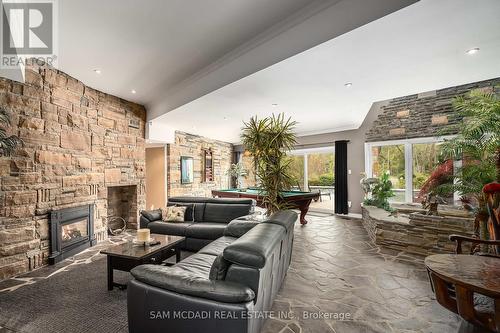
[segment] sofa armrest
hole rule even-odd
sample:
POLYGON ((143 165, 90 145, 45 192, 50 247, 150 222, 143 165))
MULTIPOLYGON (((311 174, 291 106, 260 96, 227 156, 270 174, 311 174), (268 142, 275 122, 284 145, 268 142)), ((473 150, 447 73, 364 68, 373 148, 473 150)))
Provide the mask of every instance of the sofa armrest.
POLYGON ((154 221, 161 220, 161 211, 162 210, 159 209, 155 210, 144 210, 140 212, 140 227, 142 228, 146 228, 149 223, 154 221))
POLYGON ((138 280, 144 283, 163 289, 187 295, 228 303, 240 303, 252 301, 255 297, 253 290, 243 285, 236 283, 217 280, 211 280, 194 275, 183 274, 175 270, 175 267, 168 267, 157 265, 140 265, 131 270, 131 274, 138 280))
POLYGON ((261 222, 258 221, 244 218, 251 217, 251 215, 246 215, 248 216, 240 217, 229 222, 224 231, 224 236, 227 236, 239 238, 261 222))

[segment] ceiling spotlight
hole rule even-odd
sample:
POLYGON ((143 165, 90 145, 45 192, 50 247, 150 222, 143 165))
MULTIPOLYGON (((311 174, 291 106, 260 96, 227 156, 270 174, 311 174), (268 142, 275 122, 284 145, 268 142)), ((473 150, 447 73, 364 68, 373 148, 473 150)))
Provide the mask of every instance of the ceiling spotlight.
POLYGON ((132 89, 131 92, 132 94, 136 94, 136 90, 132 89))
POLYGON ((350 82, 346 83, 343 85, 348 88, 352 86, 352 83, 350 82))
POLYGON ((102 73, 100 69, 94 69, 94 71, 95 73, 100 75, 102 73))
POLYGON ((226 120, 229 118, 225 117, 222 119, 226 121, 226 120))
POLYGON ((272 107, 276 107, 279 105, 276 103, 274 103, 273 102, 272 107))
POLYGON ((476 47, 477 48, 473 48, 466 51, 467 54, 470 55, 477 54, 475 53, 479 52, 480 49, 476 47))

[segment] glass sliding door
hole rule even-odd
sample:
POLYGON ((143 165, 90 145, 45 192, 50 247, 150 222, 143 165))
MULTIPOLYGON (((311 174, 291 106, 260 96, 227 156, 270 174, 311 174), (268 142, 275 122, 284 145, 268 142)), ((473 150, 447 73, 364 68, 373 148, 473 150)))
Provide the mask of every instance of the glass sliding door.
POLYGON ((334 194, 334 147, 319 148, 298 150, 291 152, 291 173, 296 179, 297 183, 296 190, 317 192, 321 195, 317 200, 312 202, 310 206, 310 210, 314 210, 330 212, 333 212, 334 194))

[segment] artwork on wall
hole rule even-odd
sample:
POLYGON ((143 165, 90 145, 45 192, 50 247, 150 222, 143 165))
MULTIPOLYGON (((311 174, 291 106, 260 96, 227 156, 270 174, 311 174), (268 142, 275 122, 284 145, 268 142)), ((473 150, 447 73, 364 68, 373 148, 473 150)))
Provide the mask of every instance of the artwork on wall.
POLYGON ((203 181, 206 182, 210 182, 214 181, 213 170, 213 153, 211 149, 203 149, 203 164, 204 170, 202 175, 203 177, 203 181))
POLYGON ((185 156, 181 156, 181 184, 188 184, 193 183, 194 179, 193 161, 192 157, 185 156))

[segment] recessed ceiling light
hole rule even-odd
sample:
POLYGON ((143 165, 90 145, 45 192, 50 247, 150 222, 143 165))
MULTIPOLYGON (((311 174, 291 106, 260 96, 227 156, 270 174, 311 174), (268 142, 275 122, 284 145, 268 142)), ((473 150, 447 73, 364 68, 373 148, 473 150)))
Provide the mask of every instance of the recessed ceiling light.
POLYGON ((473 48, 466 51, 467 54, 470 55, 477 54, 475 53, 479 52, 480 49, 476 47, 477 48, 473 48))
POLYGON ((273 102, 272 107, 276 107, 279 105, 276 103, 274 103, 273 102))
POLYGON ((131 92, 132 94, 136 94, 136 90, 132 89, 131 92))
POLYGON ((350 82, 348 82, 343 85, 348 88, 352 86, 352 83, 350 82))
POLYGON ((223 120, 225 120, 225 121, 229 119, 226 117, 224 117, 223 120))
POLYGON ((95 73, 100 75, 102 73, 100 69, 94 69, 94 71, 95 73))

